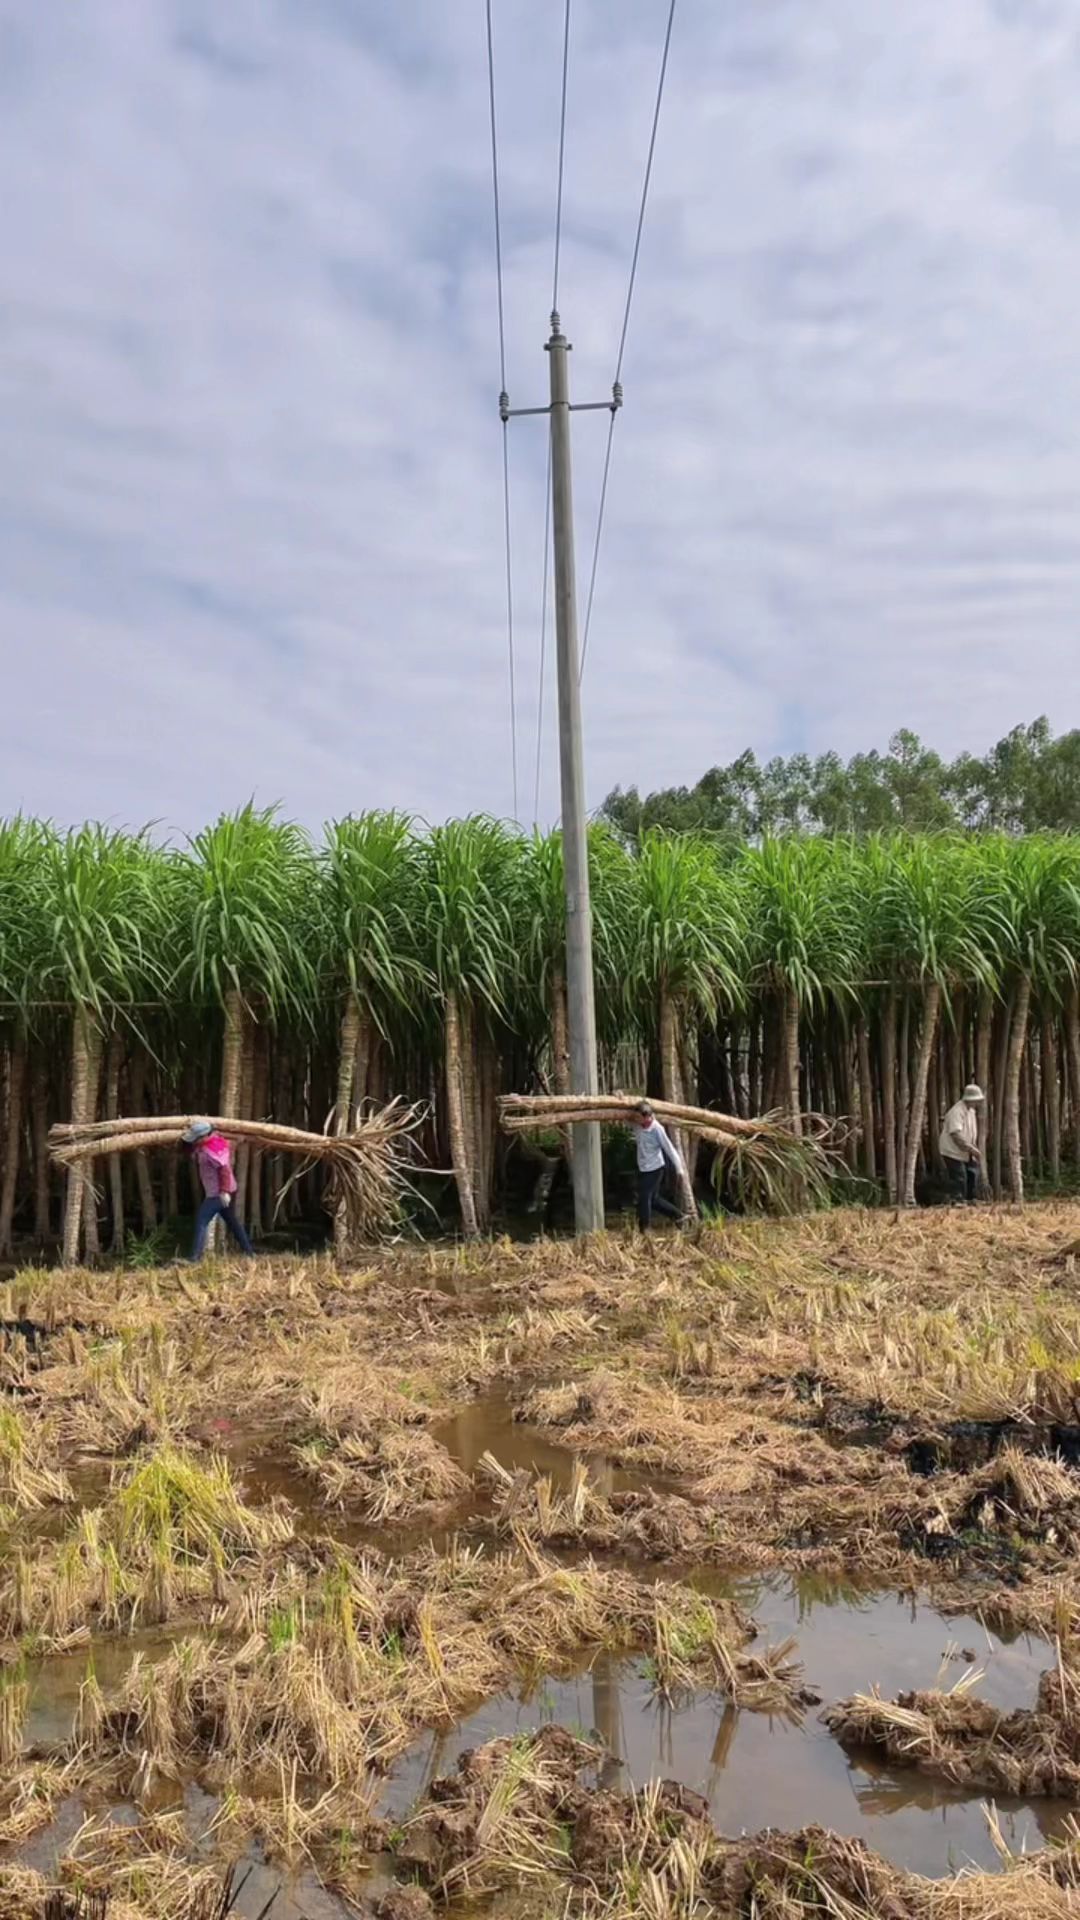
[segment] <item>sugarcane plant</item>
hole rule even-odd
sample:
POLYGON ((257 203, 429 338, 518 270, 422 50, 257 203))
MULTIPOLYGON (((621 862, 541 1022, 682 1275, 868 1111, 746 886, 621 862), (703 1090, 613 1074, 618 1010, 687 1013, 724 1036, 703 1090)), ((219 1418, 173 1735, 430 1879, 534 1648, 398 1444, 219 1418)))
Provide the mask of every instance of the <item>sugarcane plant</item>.
MULTIPOLYGON (((452 1167, 457 1204, 446 1223, 476 1234, 490 1225, 524 1134, 499 1135, 496 1100, 509 1093, 567 1096, 570 1082, 564 967, 566 921, 561 840, 478 817, 427 828, 397 813, 369 813, 335 823, 317 840, 275 813, 245 806, 179 845, 92 824, 65 831, 29 819, 0 822, 0 1257, 59 1238, 66 1259, 122 1250, 132 1226, 145 1237, 185 1208, 177 1158, 138 1141, 130 1152, 51 1159, 48 1131, 198 1113, 343 1138, 395 1096, 425 1111, 423 1148, 432 1168, 452 1167)), ((767 1115, 815 1142, 824 1115, 864 1196, 909 1205, 941 1183, 941 1117, 971 1078, 983 1087, 982 1159, 988 1191, 1020 1203, 1036 1182, 1075 1183, 1080 1167, 1080 847, 1071 836, 880 834, 861 839, 775 835, 750 846, 652 831, 627 844, 603 826, 589 834, 601 1086, 751 1122, 767 1115)), ((330 1168, 313 1155, 301 1180, 281 1144, 237 1132, 241 1206, 253 1228, 322 1217, 330 1168)), ((698 1134, 679 1119, 689 1157, 698 1134)), ((723 1194, 736 1199, 729 1154, 723 1194)))

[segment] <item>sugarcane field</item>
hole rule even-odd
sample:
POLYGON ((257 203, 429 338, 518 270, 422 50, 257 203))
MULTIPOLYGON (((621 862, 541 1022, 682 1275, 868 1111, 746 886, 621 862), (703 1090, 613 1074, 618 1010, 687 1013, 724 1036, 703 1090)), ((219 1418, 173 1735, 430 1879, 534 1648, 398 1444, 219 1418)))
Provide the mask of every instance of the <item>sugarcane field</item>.
POLYGON ((250 806, 180 844, 15 818, 0 827, 0 1915, 152 1920, 518 1917, 971 1920, 1080 1910, 1080 1233, 1075 1198, 1080 1167, 1080 852, 1070 836, 777 838, 737 847, 651 828, 633 846, 599 826, 589 836, 601 1090, 570 1092, 562 840, 471 818, 426 830, 394 813, 344 819, 317 838, 250 806), (575 1237, 570 1159, 590 1127, 602 1140, 605 1227, 575 1237))

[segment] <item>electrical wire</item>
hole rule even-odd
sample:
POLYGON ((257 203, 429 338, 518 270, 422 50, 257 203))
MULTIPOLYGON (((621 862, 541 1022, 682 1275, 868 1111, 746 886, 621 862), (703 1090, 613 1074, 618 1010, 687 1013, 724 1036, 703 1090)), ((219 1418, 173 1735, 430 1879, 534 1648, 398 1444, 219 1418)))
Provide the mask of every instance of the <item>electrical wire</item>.
POLYGON ((516 701, 512 563, 511 550, 508 427, 504 421, 503 426, 503 483, 508 654, 513 812, 514 822, 519 819, 516 701))
MULTIPOLYGON (((551 510, 551 441, 549 428, 547 471, 545 490, 545 520, 540 635, 540 658, 538 690, 533 819, 535 827, 538 823, 540 794, 545 681, 547 620, 549 579, 551 510)), ((573 0, 565 0, 554 244, 552 311, 557 312, 558 302, 567 108, 571 6, 573 0)))
POLYGON ((486 0, 486 24, 497 293, 501 391, 500 408, 503 414, 503 491, 511 749, 514 820, 518 818, 518 777, 512 563, 510 496, 506 376, 505 330, 495 82, 492 0, 486 0))
MULTIPOLYGON (((670 0, 633 251, 619 344, 614 383, 616 389, 620 384, 636 281, 668 64, 677 0, 670 0)), ((588 646, 598 564, 606 507, 616 411, 611 412, 590 574, 590 581, 579 668, 579 684, 583 675, 588 646)))
POLYGON ((676 0, 670 0, 669 10, 642 192, 615 375, 616 383, 621 376, 647 206, 676 7, 676 0))
POLYGON ((611 463, 616 412, 614 407, 610 413, 599 503, 596 530, 594 539, 578 676, 579 687, 583 677, 590 633, 599 557, 604 523, 611 463))
POLYGON ((492 0, 486 0, 486 18, 491 144, 498 313, 501 388, 505 394, 506 384, 506 364, 500 202, 498 168, 492 10, 492 0))
POLYGON ((558 311, 558 299, 564 171, 571 8, 571 0, 566 0, 565 8, 559 141, 557 179, 552 306, 552 312, 558 311))

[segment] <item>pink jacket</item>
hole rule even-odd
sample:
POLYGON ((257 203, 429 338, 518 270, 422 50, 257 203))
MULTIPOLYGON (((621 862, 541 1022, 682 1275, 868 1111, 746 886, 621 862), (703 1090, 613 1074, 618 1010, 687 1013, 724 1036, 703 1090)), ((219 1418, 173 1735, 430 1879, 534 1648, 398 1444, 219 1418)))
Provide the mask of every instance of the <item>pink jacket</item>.
POLYGON ((228 1140, 220 1134, 211 1134, 206 1140, 200 1143, 196 1155, 199 1173, 206 1197, 235 1194, 237 1183, 231 1162, 232 1149, 228 1140))

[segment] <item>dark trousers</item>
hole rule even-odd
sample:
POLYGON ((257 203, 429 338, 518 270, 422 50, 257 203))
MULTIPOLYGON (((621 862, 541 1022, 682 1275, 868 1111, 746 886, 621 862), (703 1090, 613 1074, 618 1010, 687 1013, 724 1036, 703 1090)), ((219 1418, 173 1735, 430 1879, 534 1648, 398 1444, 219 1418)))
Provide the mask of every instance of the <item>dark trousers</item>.
POLYGON ((643 1230, 650 1228, 653 1212, 677 1220, 681 1218, 680 1211, 662 1196, 659 1190, 662 1182, 664 1170, 663 1166, 654 1170, 638 1173, 638 1225, 643 1230))
POLYGON ((195 1236, 191 1258, 192 1262, 198 1262, 203 1256, 210 1226, 215 1218, 222 1218, 230 1235, 246 1255, 253 1255, 254 1249, 243 1225, 237 1218, 233 1206, 216 1195, 208 1195, 203 1200, 196 1218, 195 1236))
POLYGON ((969 1161, 963 1161, 952 1156, 945 1156, 945 1164, 949 1180, 952 1197, 955 1201, 970 1204, 976 1201, 978 1175, 976 1163, 969 1161))

